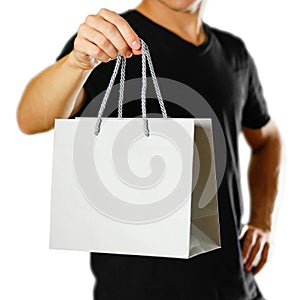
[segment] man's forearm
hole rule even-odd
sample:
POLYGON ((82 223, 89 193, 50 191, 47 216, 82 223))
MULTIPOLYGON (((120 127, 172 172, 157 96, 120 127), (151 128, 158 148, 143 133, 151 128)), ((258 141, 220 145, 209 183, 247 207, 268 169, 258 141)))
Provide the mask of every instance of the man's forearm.
POLYGON ((266 231, 270 230, 272 225, 272 214, 278 187, 278 180, 280 165, 280 141, 279 134, 275 133, 269 137, 260 147, 252 151, 252 154, 250 162, 248 175, 251 203, 251 210, 249 223, 266 231))
POLYGON ((17 117, 19 125, 22 131, 26 133, 34 133, 48 130, 53 128, 55 118, 68 118, 74 109, 76 105, 81 105, 84 100, 84 94, 82 88, 84 83, 91 71, 78 68, 72 65, 72 60, 71 53, 46 69, 32 79, 27 86, 24 92, 17 111, 17 117))

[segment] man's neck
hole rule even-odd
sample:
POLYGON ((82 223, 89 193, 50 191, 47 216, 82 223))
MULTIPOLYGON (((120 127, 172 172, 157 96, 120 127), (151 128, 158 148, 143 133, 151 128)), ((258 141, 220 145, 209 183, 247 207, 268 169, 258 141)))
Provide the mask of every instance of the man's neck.
POLYGON ((204 42, 206 38, 205 33, 203 29, 202 22, 200 16, 201 2, 199 6, 186 11, 178 11, 171 8, 166 5, 158 0, 153 0, 149 1, 147 0, 143 0, 135 9, 142 14, 156 23, 169 30, 173 32, 183 39, 193 44, 198 46, 204 42))

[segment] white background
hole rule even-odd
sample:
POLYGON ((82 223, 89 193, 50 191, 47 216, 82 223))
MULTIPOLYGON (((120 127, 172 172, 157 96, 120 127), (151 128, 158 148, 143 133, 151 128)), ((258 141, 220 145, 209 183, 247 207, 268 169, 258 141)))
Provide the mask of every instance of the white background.
MULTIPOLYGON (((1 148, 0 165, 1 171, 0 246, 0 299, 57 299, 92 299, 92 290, 94 282, 89 266, 89 257, 87 253, 48 250, 50 210, 51 174, 53 131, 28 137, 19 131, 16 122, 16 108, 24 88, 29 79, 45 67, 53 62, 67 40, 76 30, 88 14, 97 12, 102 6, 120 12, 138 5, 138 1, 93 1, 65 0, 39 1, 34 0, 20 1, 13 0, 0 3, 1 41, 0 53, 1 81, 1 148)), ((204 20, 211 25, 231 32, 243 38, 256 62, 272 116, 279 126, 284 144, 284 163, 280 191, 275 212, 276 220, 274 227, 272 252, 268 264, 257 278, 261 288, 267 299, 297 299, 299 286, 296 277, 299 267, 299 241, 298 237, 299 201, 299 137, 299 55, 300 51, 299 32, 300 25, 298 14, 297 1, 259 0, 208 0, 204 16, 204 20)), ((244 194, 247 201, 246 168, 249 152, 242 139, 241 146, 244 194)))

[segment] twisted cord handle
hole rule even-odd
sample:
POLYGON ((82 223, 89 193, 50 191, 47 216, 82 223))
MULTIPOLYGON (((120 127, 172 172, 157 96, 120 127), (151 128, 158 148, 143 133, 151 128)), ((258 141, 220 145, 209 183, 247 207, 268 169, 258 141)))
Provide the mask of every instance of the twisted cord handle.
MULTIPOLYGON (((146 113, 146 100, 147 78, 146 74, 147 60, 148 63, 152 79, 155 90, 159 103, 163 118, 167 118, 167 115, 164 104, 159 87, 157 78, 155 74, 148 46, 146 44, 142 39, 140 39, 142 48, 142 78, 141 101, 141 106, 143 122, 143 128, 145 136, 149 136, 149 128, 148 121, 146 113)), ((99 135, 103 115, 105 107, 113 86, 121 64, 120 84, 118 106, 118 118, 122 118, 122 111, 124 95, 125 83, 125 79, 126 59, 119 52, 118 54, 114 70, 100 107, 94 131, 95 135, 99 135)))

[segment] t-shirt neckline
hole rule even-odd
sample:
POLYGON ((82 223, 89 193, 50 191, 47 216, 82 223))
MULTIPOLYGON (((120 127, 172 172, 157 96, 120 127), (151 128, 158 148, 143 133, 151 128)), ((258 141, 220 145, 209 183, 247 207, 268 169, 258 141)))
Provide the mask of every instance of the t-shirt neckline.
POLYGON ((179 36, 175 33, 159 24, 155 22, 143 14, 138 11, 134 9, 130 9, 129 12, 133 12, 134 13, 141 18, 145 20, 150 24, 158 28, 163 32, 171 37, 175 41, 181 43, 186 46, 194 49, 198 52, 202 52, 203 51, 209 47, 211 43, 211 34, 210 29, 208 24, 202 20, 203 27, 206 35, 206 38, 204 42, 203 42, 199 45, 195 45, 179 36))

